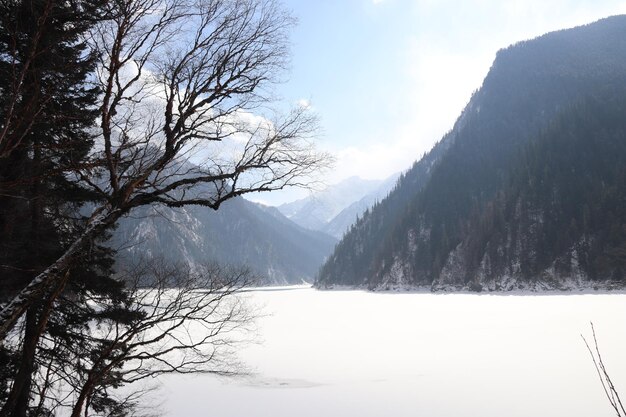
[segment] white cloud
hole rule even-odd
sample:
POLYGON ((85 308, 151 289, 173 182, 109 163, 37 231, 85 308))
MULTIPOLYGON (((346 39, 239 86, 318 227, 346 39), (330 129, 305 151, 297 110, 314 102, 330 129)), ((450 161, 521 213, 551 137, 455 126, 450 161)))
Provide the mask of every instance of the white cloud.
POLYGON ((311 109, 312 107, 311 100, 302 98, 298 100, 296 104, 300 107, 307 109, 311 109))

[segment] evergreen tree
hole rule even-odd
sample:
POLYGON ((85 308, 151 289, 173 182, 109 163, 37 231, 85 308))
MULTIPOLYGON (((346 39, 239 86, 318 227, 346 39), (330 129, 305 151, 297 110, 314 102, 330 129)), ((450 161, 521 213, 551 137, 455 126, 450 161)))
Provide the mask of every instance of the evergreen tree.
MULTIPOLYGON (((0 126, 2 133, 0 144, 0 264, 2 275, 0 298, 7 300, 60 255, 84 222, 79 213, 84 204, 97 200, 97 196, 87 192, 68 176, 68 172, 83 161, 93 146, 93 138, 89 133, 98 112, 94 107, 99 89, 89 86, 88 79, 94 69, 94 57, 90 55, 83 37, 92 24, 100 17, 103 1, 22 0, 1 2, 0 9, 0 126)), ((69 339, 72 330, 85 325, 96 312, 90 310, 85 302, 91 292, 122 298, 121 286, 110 278, 111 253, 95 243, 90 251, 67 273, 67 281, 51 290, 27 311, 20 344, 2 353, 3 368, 12 382, 11 387, 3 387, 4 405, 1 416, 24 416, 28 415, 41 338, 44 333, 62 343, 51 353, 70 352, 83 345, 69 339), (73 303, 54 301, 61 292, 72 295, 73 303)))
MULTIPOLYGON (((149 301, 136 300, 123 285, 110 277, 110 253, 98 245, 120 218, 137 208, 159 204, 175 207, 194 205, 217 210, 224 202, 247 193, 280 189, 309 175, 325 162, 325 155, 316 153, 309 143, 317 124, 305 108, 297 108, 274 121, 271 129, 236 123, 224 131, 224 120, 267 101, 258 92, 274 83, 287 62, 287 32, 294 20, 274 0, 247 0, 233 2, 128 0, 107 2, 113 12, 92 31, 99 41, 88 44, 97 52, 99 77, 94 77, 102 90, 87 88, 95 62, 82 38, 92 23, 101 18, 98 1, 16 0, 0 3, 0 192, 0 264, 6 273, 0 290, 5 303, 0 312, 1 371, 13 384, 1 385, 4 404, 0 416, 47 415, 56 404, 54 393, 38 403, 52 389, 50 376, 38 369, 51 369, 70 392, 84 394, 73 413, 123 415, 126 409, 106 393, 121 382, 120 370, 126 360, 135 360, 137 379, 143 378, 145 333, 158 327, 159 320, 172 321, 158 313, 142 324, 141 315, 149 301), (216 144, 238 134, 246 136, 245 158, 210 160, 181 174, 180 159, 193 147, 216 144), (122 328, 138 339, 132 348, 121 334, 116 341, 91 330, 106 321, 113 335, 122 328), (98 149, 88 133, 95 124, 95 106, 99 112, 98 149), (88 201, 96 203, 89 220, 79 216, 88 201), (155 104, 155 83, 166 90, 164 101, 155 104), (196 186, 208 186, 211 192, 198 194, 196 186), (103 361, 112 366, 93 369, 103 361), (137 332, 138 321, 146 332, 137 332)), ((224 277, 210 275, 209 283, 218 289, 208 293, 207 305, 196 305, 196 287, 189 287, 185 297, 173 297, 179 311, 198 312, 196 319, 217 330, 202 339, 210 353, 201 353, 196 345, 176 346, 175 351, 189 350, 193 357, 185 369, 156 355, 165 366, 148 374, 203 371, 205 363, 221 360, 211 338, 240 318, 239 310, 218 316, 210 304, 233 292, 224 291, 224 277)), ((170 304, 152 312, 169 311, 170 304)))

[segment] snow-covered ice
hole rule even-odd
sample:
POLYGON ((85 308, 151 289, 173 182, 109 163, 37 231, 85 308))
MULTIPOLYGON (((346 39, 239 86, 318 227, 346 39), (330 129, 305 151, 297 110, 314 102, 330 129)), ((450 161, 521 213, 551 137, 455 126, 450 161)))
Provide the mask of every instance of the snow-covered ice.
POLYGON ((422 293, 371 293, 363 291, 321 291, 300 287, 248 292, 247 296, 267 314, 257 321, 262 343, 244 348, 240 356, 254 372, 246 378, 227 379, 210 376, 174 376, 166 378, 160 392, 164 401, 164 415, 175 417, 350 417, 387 416, 466 417, 600 417, 613 415, 580 335, 590 335, 589 321, 594 322, 605 362, 615 383, 626 399, 626 294, 543 295, 434 294, 422 293))

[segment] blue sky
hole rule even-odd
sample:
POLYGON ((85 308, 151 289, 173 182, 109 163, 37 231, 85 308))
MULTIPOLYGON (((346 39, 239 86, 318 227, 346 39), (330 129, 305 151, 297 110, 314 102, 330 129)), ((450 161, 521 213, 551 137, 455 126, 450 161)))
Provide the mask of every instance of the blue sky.
MULTIPOLYGON (((626 0, 283 0, 284 4, 299 21, 292 34, 292 64, 285 83, 278 87, 278 93, 287 102, 310 101, 312 108, 320 117, 322 130, 318 147, 335 155, 335 168, 321 176, 321 181, 331 184, 353 175, 371 179, 380 179, 407 168, 449 130, 474 91, 479 88, 498 50, 518 41, 535 37, 547 32, 592 22, 603 17, 626 13, 626 0)), ((309 192, 301 190, 291 190, 284 192, 254 195, 249 199, 269 204, 277 204, 304 196, 309 192)))

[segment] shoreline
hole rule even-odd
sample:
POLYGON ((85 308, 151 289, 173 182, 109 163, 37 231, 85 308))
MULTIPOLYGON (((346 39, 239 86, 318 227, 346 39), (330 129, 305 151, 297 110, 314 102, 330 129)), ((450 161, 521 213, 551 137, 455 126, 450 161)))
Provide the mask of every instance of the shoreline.
POLYGON ((500 289, 495 290, 487 289, 483 289, 480 291, 473 291, 466 287, 462 288, 446 287, 433 288, 432 286, 395 286, 371 288, 364 286, 332 285, 323 287, 312 285, 311 288, 320 291, 338 292, 345 291, 363 291, 372 293, 387 294, 420 294, 451 295, 456 294, 494 296, 554 296, 583 295, 622 295, 626 294, 626 286, 620 286, 620 287, 608 285, 585 286, 570 288, 552 288, 548 287, 540 288, 522 288, 500 289))

